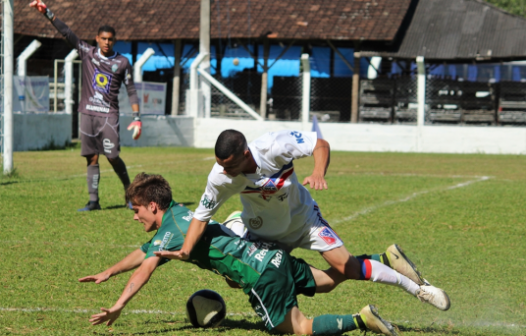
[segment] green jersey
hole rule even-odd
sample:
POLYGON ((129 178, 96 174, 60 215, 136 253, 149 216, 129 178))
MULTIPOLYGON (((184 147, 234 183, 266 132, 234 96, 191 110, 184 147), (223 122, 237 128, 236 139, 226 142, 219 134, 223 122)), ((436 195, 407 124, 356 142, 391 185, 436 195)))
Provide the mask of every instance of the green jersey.
MULTIPOLYGON (((283 258, 283 252, 275 244, 259 242, 249 242, 238 237, 230 230, 217 222, 211 221, 208 225, 203 235, 192 251, 188 260, 201 268, 211 270, 241 285, 245 293, 249 293, 252 288, 269 265, 279 268, 283 258)), ((162 225, 152 239, 141 247, 142 251, 146 253, 146 258, 154 256, 154 251, 161 251, 165 250, 176 251, 181 249, 189 226, 193 216, 192 212, 187 208, 173 202, 163 217, 162 225)), ((170 260, 162 258, 161 265, 170 260)))

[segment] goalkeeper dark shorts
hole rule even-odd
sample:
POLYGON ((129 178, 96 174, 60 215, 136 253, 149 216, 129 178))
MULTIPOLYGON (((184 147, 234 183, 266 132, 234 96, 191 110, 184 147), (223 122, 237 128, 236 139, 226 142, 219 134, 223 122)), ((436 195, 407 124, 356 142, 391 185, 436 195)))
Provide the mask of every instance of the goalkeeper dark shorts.
POLYGON ((298 306, 297 295, 302 294, 308 296, 314 296, 316 289, 316 284, 309 265, 303 260, 290 256, 286 253, 280 253, 282 259, 277 258, 278 254, 273 258, 249 293, 249 300, 254 310, 262 319, 269 331, 284 322, 286 315, 294 306, 298 306))
POLYGON ((81 156, 90 156, 96 154, 102 154, 109 158, 115 158, 119 156, 120 152, 119 121, 118 115, 110 115, 107 117, 99 117, 80 113, 81 119, 80 125, 81 141, 81 156))

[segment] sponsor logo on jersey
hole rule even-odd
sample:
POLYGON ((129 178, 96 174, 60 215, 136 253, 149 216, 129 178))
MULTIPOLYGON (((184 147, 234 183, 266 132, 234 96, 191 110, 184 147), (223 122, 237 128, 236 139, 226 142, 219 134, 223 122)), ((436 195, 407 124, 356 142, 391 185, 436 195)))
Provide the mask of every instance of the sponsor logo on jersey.
POLYGON ((277 268, 279 268, 282 261, 282 254, 279 250, 279 253, 278 251, 272 260, 271 259, 271 264, 272 264, 277 268))
POLYGON ((163 242, 160 240, 155 240, 153 244, 154 246, 158 246, 163 242))
POLYGON ((109 108, 106 107, 96 106, 91 105, 87 104, 86 107, 87 110, 95 111, 96 112, 109 113, 109 108))
POLYGON ((109 153, 111 153, 111 151, 115 146, 115 144, 111 142, 111 140, 107 138, 106 137, 103 141, 104 152, 109 153))
POLYGON ((104 106, 108 108, 110 107, 110 104, 108 102, 104 101, 104 98, 102 94, 98 92, 95 92, 94 96, 89 98, 89 101, 93 103, 93 104, 100 105, 104 106))
POLYGON ((208 195, 204 195, 204 197, 201 201, 201 204, 207 209, 213 209, 217 204, 217 202, 212 199, 213 200, 209 200, 207 196, 208 195))
POLYGON ((274 194, 280 190, 284 186, 285 182, 294 172, 293 162, 290 163, 282 167, 280 171, 268 178, 264 178, 259 180, 255 183, 256 187, 246 187, 242 194, 259 193, 261 198, 265 200, 270 200, 270 196, 274 194))
POLYGON ((118 69, 118 65, 117 64, 113 64, 111 68, 113 72, 116 72, 118 69))
POLYGON ((328 245, 331 245, 337 242, 337 237, 330 228, 326 227, 324 227, 318 234, 318 236, 324 240, 328 245))
POLYGON ((288 193, 285 193, 277 197, 280 202, 282 202, 286 199, 287 199, 289 195, 288 193))
POLYGON ((92 82, 92 87, 96 90, 107 94, 110 90, 111 81, 113 76, 109 74, 98 70, 99 69, 95 69, 95 71, 92 82))
POLYGON ((98 61, 93 58, 91 59, 92 63, 93 63, 98 66, 100 66, 100 62, 98 61))
POLYGON ((256 230, 262 227, 263 223, 263 221, 261 217, 259 215, 258 217, 249 219, 249 226, 254 229, 256 230))
POLYGON ((290 133, 293 137, 295 137, 296 142, 299 144, 305 143, 304 142, 304 140, 302 136, 302 133, 296 132, 298 131, 294 131, 290 133))
POLYGON ((252 254, 256 251, 257 251, 257 248, 254 243, 253 245, 251 245, 247 251, 247 253, 249 257, 253 255, 252 254))
POLYGON ((161 251, 165 248, 164 247, 168 245, 174 236, 171 232, 166 232, 163 238, 159 248, 159 251, 161 251))
POLYGON ((183 218, 183 220, 187 221, 191 221, 191 218, 192 220, 194 214, 193 212, 189 210, 188 213, 188 215, 186 216, 181 217, 183 218))

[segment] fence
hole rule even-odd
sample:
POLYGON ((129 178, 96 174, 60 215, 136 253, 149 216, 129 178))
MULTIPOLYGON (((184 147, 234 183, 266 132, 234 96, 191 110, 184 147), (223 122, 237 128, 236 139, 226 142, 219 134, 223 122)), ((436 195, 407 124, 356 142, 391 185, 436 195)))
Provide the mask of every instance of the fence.
MULTIPOLYGON (((475 124, 498 125, 521 125, 526 124, 526 83, 505 81, 495 83, 471 82, 428 77, 426 87, 425 124, 475 124)), ((397 78, 361 79, 360 84, 359 109, 359 122, 400 123, 416 124, 417 104, 417 78, 408 76, 397 78)))

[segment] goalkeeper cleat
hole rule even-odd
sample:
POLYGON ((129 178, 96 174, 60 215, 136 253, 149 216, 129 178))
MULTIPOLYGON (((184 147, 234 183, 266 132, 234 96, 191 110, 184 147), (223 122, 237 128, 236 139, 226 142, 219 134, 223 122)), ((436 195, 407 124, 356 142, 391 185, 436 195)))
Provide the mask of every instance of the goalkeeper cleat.
POLYGON ((78 209, 78 212, 92 211, 95 210, 101 210, 101 208, 99 202, 89 201, 84 208, 78 209))
POLYGON ((353 316, 359 328, 364 331, 372 331, 376 333, 391 336, 396 336, 398 335, 397 331, 393 325, 389 322, 381 318, 376 307, 372 305, 368 305, 361 310, 360 313, 353 316))
POLYGON ((441 310, 446 311, 450 308, 450 300, 446 292, 441 289, 431 285, 421 285, 419 291, 416 296, 423 302, 428 303, 432 305, 441 310))
POLYGON ((408 258, 406 256, 401 248, 398 245, 394 244, 387 248, 386 254, 391 268, 403 275, 407 277, 419 285, 429 285, 429 283, 423 278, 413 262, 408 258))

